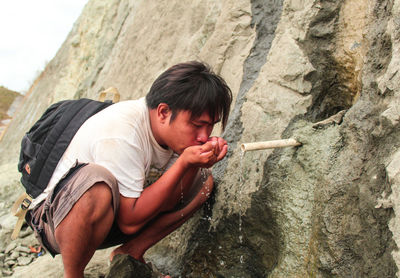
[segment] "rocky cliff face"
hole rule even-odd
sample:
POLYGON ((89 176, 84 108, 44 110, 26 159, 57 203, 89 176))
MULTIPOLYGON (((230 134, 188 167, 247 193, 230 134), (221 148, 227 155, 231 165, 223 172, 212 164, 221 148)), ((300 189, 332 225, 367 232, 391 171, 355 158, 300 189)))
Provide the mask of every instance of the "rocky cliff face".
POLYGON ((213 170, 217 183, 213 199, 184 226, 150 250, 146 257, 162 270, 185 277, 395 277, 400 263, 397 247, 400 243, 399 208, 398 204, 400 180, 400 102, 398 69, 400 40, 399 30, 400 0, 355 0, 323 1, 312 0, 164 1, 120 1, 90 0, 62 47, 33 86, 0 144, 0 168, 9 173, 8 179, 2 178, 2 186, 15 191, 18 185, 16 167, 21 136, 50 103, 66 98, 95 97, 99 91, 110 86, 116 86, 125 100, 145 95, 154 78, 169 66, 182 61, 198 59, 208 63, 225 78, 235 95, 235 103, 225 136, 230 142, 229 156, 213 170), (240 144, 244 142, 264 141, 292 137, 303 143, 301 147, 240 153, 240 144))

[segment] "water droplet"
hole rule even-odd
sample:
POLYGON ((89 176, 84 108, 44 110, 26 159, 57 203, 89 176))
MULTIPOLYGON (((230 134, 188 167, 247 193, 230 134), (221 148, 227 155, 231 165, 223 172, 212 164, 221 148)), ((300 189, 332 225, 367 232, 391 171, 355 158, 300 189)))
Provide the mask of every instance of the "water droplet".
POLYGON ((244 260, 243 255, 241 255, 240 258, 240 263, 243 264, 244 260))
MULTIPOLYGON (((242 190, 245 184, 244 171, 245 171, 244 166, 244 159, 245 153, 243 150, 240 154, 240 167, 239 178, 240 182, 239 187, 239 195, 238 193, 239 198, 242 196, 242 190)), ((242 226, 242 210, 243 212, 242 205, 242 200, 239 199, 239 242, 241 244, 243 243, 242 226)))
POLYGON ((184 199, 183 188, 182 179, 180 182, 181 196, 181 200, 180 200, 182 204, 184 203, 184 199))

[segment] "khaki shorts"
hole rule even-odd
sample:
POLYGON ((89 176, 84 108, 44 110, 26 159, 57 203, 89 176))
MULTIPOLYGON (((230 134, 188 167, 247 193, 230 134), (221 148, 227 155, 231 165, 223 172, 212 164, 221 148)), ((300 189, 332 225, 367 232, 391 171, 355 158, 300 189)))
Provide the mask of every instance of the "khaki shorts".
MULTIPOLYGON (((74 205, 87 190, 97 183, 102 182, 106 183, 112 191, 113 199, 114 216, 116 216, 119 205, 119 193, 117 181, 113 175, 104 167, 94 164, 81 164, 70 170, 70 171, 64 179, 60 181, 52 192, 48 195, 46 199, 32 210, 28 212, 26 218, 27 222, 33 229, 36 237, 43 247, 53 256, 60 253, 59 247, 55 239, 55 229, 67 215, 74 205)), ((122 234, 115 220, 105 240, 98 249, 106 248, 124 243, 136 236, 135 234, 131 235, 122 234)), ((194 180, 192 193, 186 198, 184 206, 193 199, 211 173, 208 169, 201 169, 194 180)))
POLYGON ((116 215, 119 205, 119 192, 117 182, 114 176, 105 168, 95 164, 80 164, 70 170, 66 177, 60 181, 52 192, 48 195, 46 199, 27 214, 27 221, 34 231, 36 237, 43 247, 45 247, 50 254, 54 256, 60 253, 59 247, 55 239, 54 232, 56 228, 67 215, 74 205, 87 190, 97 183, 102 182, 106 183, 111 189, 113 197, 113 201, 114 215, 116 215))

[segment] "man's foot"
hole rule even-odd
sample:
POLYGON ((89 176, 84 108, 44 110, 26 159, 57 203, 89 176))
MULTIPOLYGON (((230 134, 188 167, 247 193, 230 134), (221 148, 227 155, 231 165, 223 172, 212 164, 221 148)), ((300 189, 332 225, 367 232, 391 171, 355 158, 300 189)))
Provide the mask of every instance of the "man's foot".
POLYGON ((130 256, 136 260, 145 264, 146 263, 143 257, 143 255, 138 256, 126 250, 124 250, 123 245, 113 250, 110 255, 110 261, 112 262, 114 258, 117 254, 125 255, 129 255, 130 256))
POLYGON ((171 278, 171 276, 167 275, 166 276, 162 274, 155 268, 150 264, 152 263, 147 264, 139 261, 129 255, 125 254, 116 254, 112 262, 108 273, 105 278, 117 277, 121 277, 122 272, 125 275, 130 273, 133 274, 129 277, 152 278, 171 278))

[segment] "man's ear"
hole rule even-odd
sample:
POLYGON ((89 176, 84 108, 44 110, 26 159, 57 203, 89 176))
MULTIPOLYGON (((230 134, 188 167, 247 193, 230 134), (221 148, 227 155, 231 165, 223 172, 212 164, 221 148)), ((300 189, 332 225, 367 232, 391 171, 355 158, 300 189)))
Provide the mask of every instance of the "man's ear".
POLYGON ((160 103, 157 108, 157 116, 160 122, 163 123, 168 122, 169 124, 169 120, 171 116, 172 112, 168 105, 165 103, 160 103))

